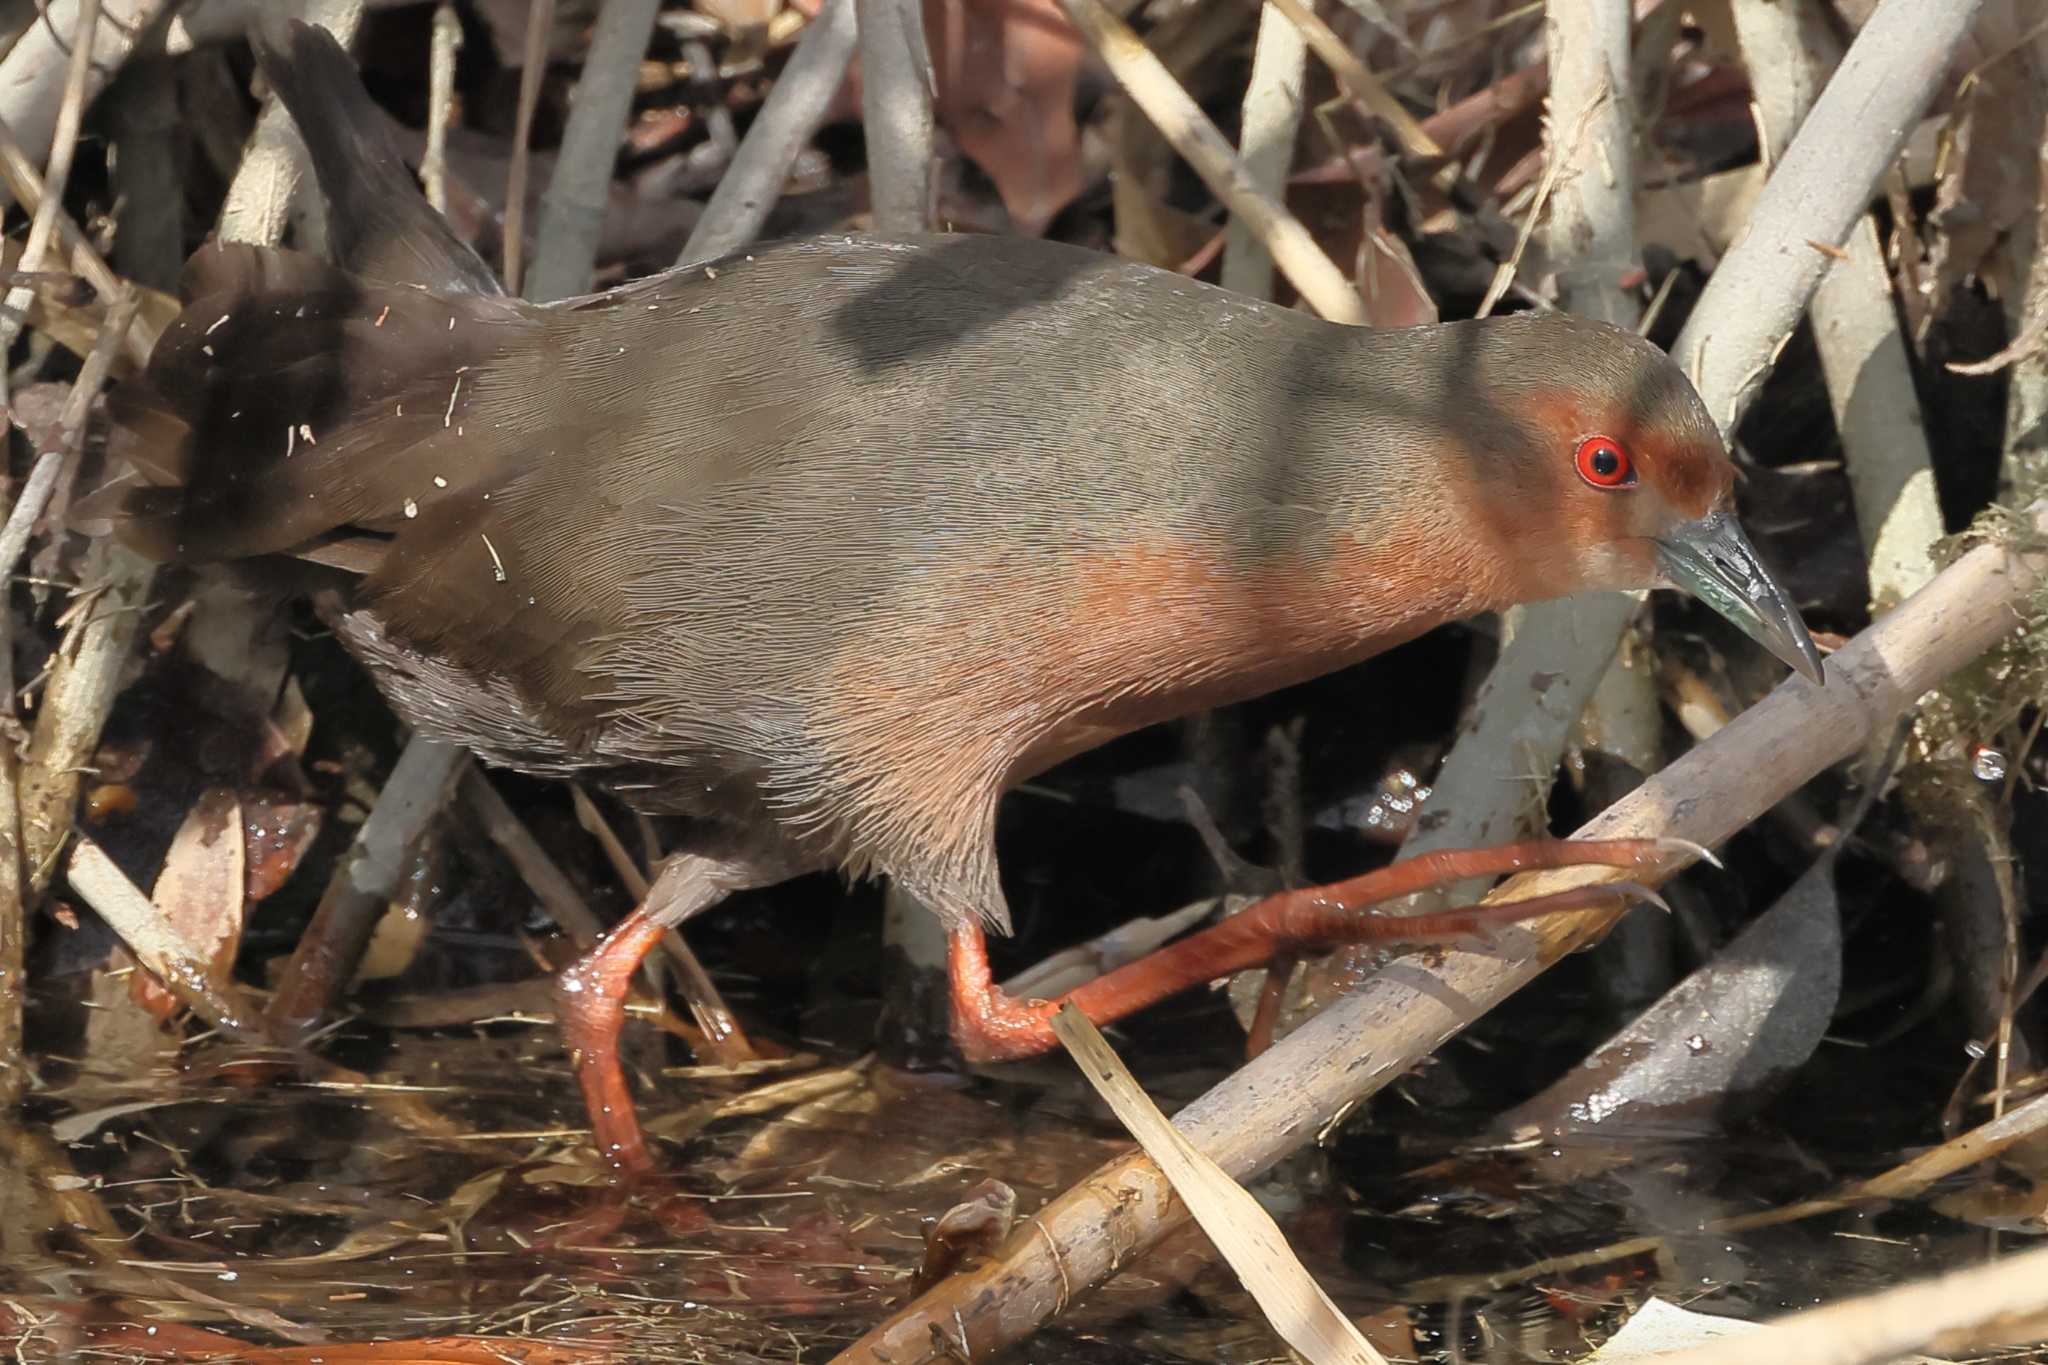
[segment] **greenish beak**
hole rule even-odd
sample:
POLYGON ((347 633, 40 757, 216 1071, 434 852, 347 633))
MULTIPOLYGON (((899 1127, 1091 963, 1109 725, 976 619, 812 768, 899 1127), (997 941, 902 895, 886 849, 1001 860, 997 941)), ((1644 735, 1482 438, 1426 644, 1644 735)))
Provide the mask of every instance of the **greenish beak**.
POLYGON ((1732 513, 1723 509, 1682 525, 1655 541, 1663 568, 1674 583, 1700 599, 1787 664, 1817 685, 1823 682, 1821 658, 1798 611, 1763 564, 1732 513))

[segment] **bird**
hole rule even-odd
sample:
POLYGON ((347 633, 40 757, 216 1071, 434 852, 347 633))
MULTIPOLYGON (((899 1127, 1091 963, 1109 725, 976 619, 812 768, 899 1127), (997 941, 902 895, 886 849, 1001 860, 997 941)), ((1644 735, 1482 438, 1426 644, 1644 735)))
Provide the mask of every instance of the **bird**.
MULTIPOLYGON (((1050 1002, 1009 1000, 990 981, 984 931, 1009 929, 993 837, 997 801, 1017 783, 1120 734, 1326 674, 1461 617, 1591 589, 1687 589, 1817 684, 1822 664, 1798 612, 1744 535, 1732 509, 1734 470, 1714 421, 1669 356, 1626 330, 1552 311, 1390 330, 1349 327, 1070 244, 1002 236, 840 234, 781 241, 547 305, 514 298, 422 198, 339 43, 296 20, 256 29, 259 65, 299 125, 330 212, 329 256, 217 241, 187 262, 179 312, 138 377, 110 392, 112 478, 80 515, 157 561, 306 566, 330 624, 412 731, 524 773, 599 783, 642 811, 680 817, 686 834, 633 914, 558 978, 556 996, 600 1152, 628 1172, 651 1163, 616 1054, 626 980, 663 933, 734 892, 820 869, 893 879, 948 928, 954 1032, 970 1060, 1013 1058, 1050 1046, 1050 1002)), ((1387 933, 1347 911, 1393 887, 1561 861, 1649 867, 1671 851, 1655 841, 1541 842, 1416 859, 1337 887, 1287 893, 1069 996, 1098 1022, 1279 951, 1387 933)), ((1469 911, 1400 935, 1456 934, 1482 923, 1469 911)))

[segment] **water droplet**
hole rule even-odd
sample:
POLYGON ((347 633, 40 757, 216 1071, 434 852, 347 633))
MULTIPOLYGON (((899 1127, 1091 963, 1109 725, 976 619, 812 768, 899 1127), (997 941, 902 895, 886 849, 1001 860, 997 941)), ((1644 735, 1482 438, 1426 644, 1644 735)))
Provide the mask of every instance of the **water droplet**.
POLYGON ((1978 779, 1987 782, 2001 781, 2006 777, 2008 769, 2008 758, 2002 751, 1982 744, 1971 746, 1971 770, 1978 779))

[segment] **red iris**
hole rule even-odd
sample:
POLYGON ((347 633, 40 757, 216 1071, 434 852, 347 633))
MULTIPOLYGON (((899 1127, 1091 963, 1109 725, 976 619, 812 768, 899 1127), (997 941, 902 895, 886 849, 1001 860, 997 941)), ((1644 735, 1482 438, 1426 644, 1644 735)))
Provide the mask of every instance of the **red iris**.
POLYGON ((1610 489, 1632 486, 1636 483, 1636 475, 1631 458, 1619 442, 1605 436, 1595 435, 1581 440, 1576 453, 1576 467, 1581 477, 1595 488, 1610 489))

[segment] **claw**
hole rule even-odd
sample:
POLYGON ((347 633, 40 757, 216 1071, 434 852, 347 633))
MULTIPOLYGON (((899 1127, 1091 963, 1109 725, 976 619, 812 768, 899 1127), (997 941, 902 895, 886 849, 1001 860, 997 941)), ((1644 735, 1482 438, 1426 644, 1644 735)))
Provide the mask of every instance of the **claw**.
POLYGON ((1655 841, 1662 851, 1685 854, 1718 869, 1722 869, 1724 865, 1717 855, 1703 845, 1688 839, 1676 836, 1660 836, 1655 841))
POLYGON ((1605 885, 1605 889, 1616 894, 1625 900, 1651 905, 1669 915, 1673 913, 1670 906, 1656 891, 1644 884, 1632 881, 1621 881, 1605 885))
POLYGON ((1489 953, 1501 947, 1502 938, 1494 924, 1485 920, 1477 920, 1463 927, 1446 941, 1448 946, 1475 953, 1489 953))

